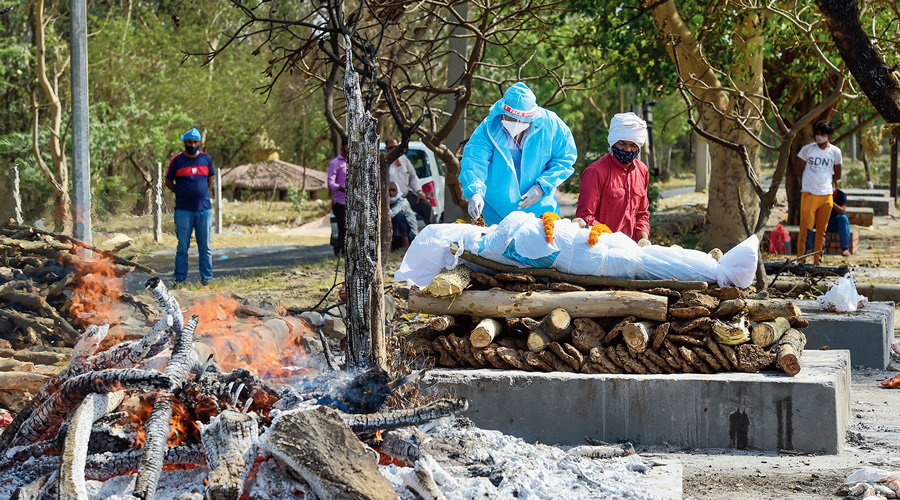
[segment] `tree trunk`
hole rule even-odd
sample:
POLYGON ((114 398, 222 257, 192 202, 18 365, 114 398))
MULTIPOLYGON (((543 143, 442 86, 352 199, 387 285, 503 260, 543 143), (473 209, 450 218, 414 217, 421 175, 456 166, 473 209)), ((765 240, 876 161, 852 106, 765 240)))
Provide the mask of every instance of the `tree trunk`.
POLYGON ((624 291, 550 292, 521 293, 498 289, 482 291, 465 291, 453 300, 434 298, 414 288, 409 295, 409 310, 432 314, 454 314, 484 317, 500 316, 509 317, 543 317, 558 308, 564 308, 571 317, 622 317, 632 315, 642 318, 660 321, 665 321, 667 308, 667 297, 638 292, 624 291))
POLYGON ((779 317, 783 317, 787 318, 795 316, 802 316, 801 310, 790 301, 779 300, 775 299, 763 300, 745 299, 749 315, 749 320, 757 322, 772 320, 779 317))
POLYGON ((784 317, 778 317, 773 320, 759 323, 752 328, 751 335, 751 339, 753 343, 762 347, 767 348, 779 340, 785 332, 791 328, 789 320, 784 317))
POLYGON ((386 363, 386 346, 384 340, 384 296, 380 230, 381 212, 379 182, 380 170, 378 137, 375 131, 376 121, 364 107, 359 82, 359 77, 350 64, 352 57, 348 50, 344 86, 344 92, 347 103, 347 118, 349 134, 349 153, 346 188, 347 202, 346 277, 349 315, 347 345, 347 360, 349 366, 360 369, 375 364, 382 366, 386 363))
POLYGON ((900 82, 895 71, 889 66, 873 46, 860 20, 860 9, 858 0, 816 0, 816 4, 825 18, 826 24, 841 55, 842 60, 853 75, 871 103, 888 123, 900 123, 900 82))
POLYGON ((487 318, 480 321, 474 330, 470 334, 470 341, 473 347, 479 348, 483 348, 491 344, 496 337, 502 332, 503 327, 500 321, 492 318, 487 318))

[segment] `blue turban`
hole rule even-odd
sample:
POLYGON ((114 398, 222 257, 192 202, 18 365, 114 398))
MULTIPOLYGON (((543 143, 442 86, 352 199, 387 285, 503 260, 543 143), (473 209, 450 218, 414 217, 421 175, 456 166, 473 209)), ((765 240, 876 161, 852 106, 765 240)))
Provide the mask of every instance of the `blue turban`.
POLYGON ((188 131, 184 133, 181 137, 182 142, 189 140, 201 140, 201 136, 199 132, 196 128, 193 128, 188 131))
POLYGON ((501 109, 504 114, 522 122, 533 122, 538 108, 534 93, 523 83, 520 82, 515 84, 506 91, 503 98, 501 109))

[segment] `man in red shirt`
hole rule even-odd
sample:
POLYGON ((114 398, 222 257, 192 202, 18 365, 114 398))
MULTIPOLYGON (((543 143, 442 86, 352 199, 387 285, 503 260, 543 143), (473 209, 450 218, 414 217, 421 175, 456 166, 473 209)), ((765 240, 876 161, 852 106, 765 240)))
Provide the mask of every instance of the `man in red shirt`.
POLYGON ((649 201, 648 197, 649 169, 637 157, 647 138, 646 122, 633 113, 617 113, 611 121, 608 142, 610 146, 609 153, 587 167, 582 174, 576 216, 584 220, 589 227, 602 222, 614 232, 622 232, 638 242, 649 237, 649 201))

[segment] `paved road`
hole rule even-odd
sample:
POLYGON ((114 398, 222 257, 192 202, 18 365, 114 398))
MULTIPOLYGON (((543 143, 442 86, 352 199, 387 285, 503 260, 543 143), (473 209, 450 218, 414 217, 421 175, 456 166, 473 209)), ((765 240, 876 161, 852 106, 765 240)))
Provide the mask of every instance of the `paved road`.
MULTIPOLYGON (((261 247, 227 248, 213 248, 213 262, 214 278, 251 274, 258 271, 286 268, 303 263, 317 262, 334 257, 332 246, 327 245, 301 246, 285 245, 261 247)), ((157 271, 158 275, 168 284, 173 278, 175 252, 173 248, 156 252, 148 258, 142 258, 140 262, 157 271)), ((144 283, 150 276, 144 273, 136 271, 126 276, 126 283, 130 292, 141 290, 144 283)), ((189 271, 187 281, 193 283, 200 281, 196 249, 192 247, 189 257, 189 271)))

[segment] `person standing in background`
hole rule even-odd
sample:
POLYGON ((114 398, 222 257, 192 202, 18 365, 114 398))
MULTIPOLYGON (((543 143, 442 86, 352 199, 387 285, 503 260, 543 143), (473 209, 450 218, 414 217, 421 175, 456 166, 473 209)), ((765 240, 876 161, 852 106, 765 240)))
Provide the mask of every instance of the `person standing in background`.
POLYGON ((338 230, 338 237, 333 249, 336 257, 340 255, 344 249, 346 226, 346 184, 348 149, 348 144, 347 139, 342 139, 341 146, 341 153, 328 164, 327 173, 327 182, 328 188, 332 191, 333 199, 332 210, 336 219, 338 230))
POLYGON ((801 194, 800 223, 797 246, 798 257, 807 254, 807 232, 814 227, 816 231, 814 246, 814 264, 819 265, 821 258, 821 252, 824 246, 825 236, 833 206, 833 190, 842 173, 842 150, 830 143, 834 130, 828 121, 819 121, 814 126, 815 142, 805 146, 798 152, 795 168, 796 175, 802 179, 801 194))
POLYGON ((174 218, 178 242, 176 252, 174 276, 175 287, 182 285, 186 281, 188 270, 188 253, 192 232, 196 240, 199 256, 199 270, 201 277, 201 282, 204 286, 210 283, 213 277, 210 238, 213 214, 210 196, 215 174, 212 157, 199 150, 201 135, 195 127, 181 135, 184 150, 171 159, 167 168, 165 186, 175 194, 175 207, 174 218))

